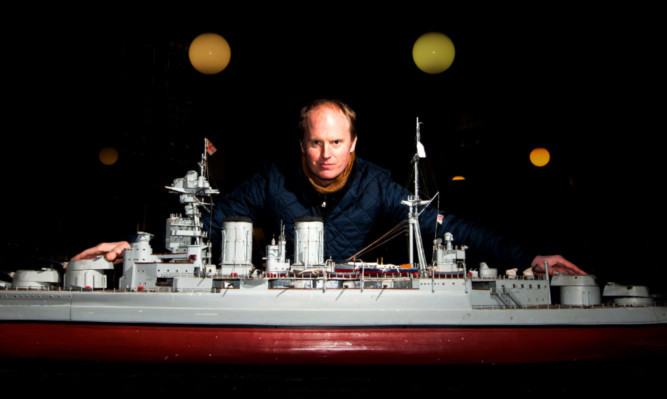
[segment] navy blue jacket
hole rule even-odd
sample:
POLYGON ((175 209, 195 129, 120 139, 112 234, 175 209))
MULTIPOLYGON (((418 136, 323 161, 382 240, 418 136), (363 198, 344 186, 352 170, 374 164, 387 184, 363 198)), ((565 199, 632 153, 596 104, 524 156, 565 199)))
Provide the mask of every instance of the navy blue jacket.
MULTIPOLYGON (((251 218, 255 226, 261 226, 267 234, 279 235, 281 223, 284 224, 288 251, 293 247, 294 219, 303 216, 321 216, 324 221, 324 256, 340 263, 355 254, 402 221, 407 220, 408 208, 400 203, 411 193, 393 181, 388 171, 357 157, 352 171, 344 188, 326 197, 314 190, 300 167, 280 167, 273 163, 266 164, 263 172, 258 173, 231 192, 221 197, 213 207, 211 237, 213 245, 219 245, 223 219, 228 216, 246 216, 251 218)), ((438 238, 446 232, 452 232, 456 244, 463 245, 503 263, 502 267, 528 267, 533 255, 520 246, 478 225, 446 213, 442 224, 436 224, 437 210, 432 205, 420 215, 420 225, 426 254, 430 254, 436 226, 438 238)), ((407 253, 407 242, 394 245, 404 245, 407 253)), ((394 264, 399 261, 386 259, 394 264)))

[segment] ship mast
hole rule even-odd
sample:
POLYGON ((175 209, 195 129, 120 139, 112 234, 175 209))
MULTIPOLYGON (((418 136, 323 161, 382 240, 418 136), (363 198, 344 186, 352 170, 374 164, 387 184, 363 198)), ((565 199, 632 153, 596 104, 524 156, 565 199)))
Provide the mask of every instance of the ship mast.
POLYGON ((420 206, 426 206, 433 200, 427 201, 421 200, 419 194, 419 160, 426 157, 425 151, 420 139, 420 124, 418 116, 416 119, 416 152, 412 160, 414 167, 414 193, 401 203, 409 207, 408 219, 409 229, 409 263, 414 266, 415 249, 417 253, 418 265, 421 273, 425 273, 427 265, 425 254, 422 242, 419 224, 420 206))

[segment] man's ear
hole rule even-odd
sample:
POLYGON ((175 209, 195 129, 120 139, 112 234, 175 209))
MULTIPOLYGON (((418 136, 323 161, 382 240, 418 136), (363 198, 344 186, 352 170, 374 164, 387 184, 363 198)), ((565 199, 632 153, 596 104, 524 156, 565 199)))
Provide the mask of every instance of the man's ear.
POLYGON ((299 142, 302 154, 303 153, 305 153, 305 150, 303 144, 303 139, 300 139, 299 142))
POLYGON ((357 137, 355 136, 352 142, 352 144, 350 148, 350 153, 354 152, 356 147, 357 137))

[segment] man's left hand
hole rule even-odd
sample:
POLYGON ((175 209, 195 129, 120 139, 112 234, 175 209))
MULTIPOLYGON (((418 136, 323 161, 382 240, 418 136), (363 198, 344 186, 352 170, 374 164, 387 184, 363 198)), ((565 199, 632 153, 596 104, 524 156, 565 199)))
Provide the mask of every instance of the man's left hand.
POLYGON ((549 275, 553 275, 557 273, 569 274, 570 275, 586 275, 587 273, 580 269, 575 265, 560 255, 551 255, 545 256, 537 255, 531 263, 531 268, 534 274, 540 276, 545 274, 545 262, 547 262, 549 275))

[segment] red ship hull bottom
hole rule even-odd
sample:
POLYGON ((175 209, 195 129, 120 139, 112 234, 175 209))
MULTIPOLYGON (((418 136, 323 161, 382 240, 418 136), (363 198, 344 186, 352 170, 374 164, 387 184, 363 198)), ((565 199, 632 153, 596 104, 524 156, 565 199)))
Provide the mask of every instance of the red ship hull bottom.
POLYGON ((667 355, 667 326, 613 327, 490 327, 462 328, 458 327, 426 328, 276 328, 131 325, 31 323, 0 323, 0 340, 5 343, 0 349, 0 358, 43 359, 122 362, 237 364, 507 364, 605 359, 641 355, 667 355))

